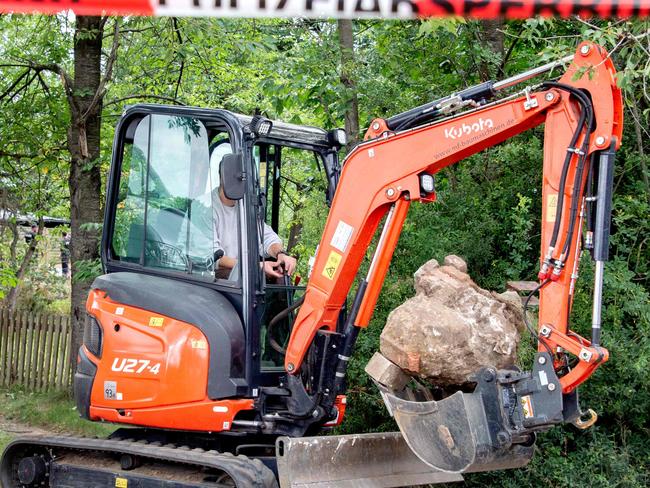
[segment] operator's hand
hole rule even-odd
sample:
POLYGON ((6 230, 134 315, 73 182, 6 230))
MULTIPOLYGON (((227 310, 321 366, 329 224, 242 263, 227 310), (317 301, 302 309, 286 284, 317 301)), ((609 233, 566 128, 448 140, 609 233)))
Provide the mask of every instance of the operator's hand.
POLYGON ((272 261, 263 261, 263 270, 267 277, 276 278, 283 278, 283 269, 279 261, 274 262, 272 261))
POLYGON ((278 254, 276 264, 283 266, 287 274, 291 276, 294 272, 296 268, 297 264, 297 260, 293 257, 281 252, 278 254))

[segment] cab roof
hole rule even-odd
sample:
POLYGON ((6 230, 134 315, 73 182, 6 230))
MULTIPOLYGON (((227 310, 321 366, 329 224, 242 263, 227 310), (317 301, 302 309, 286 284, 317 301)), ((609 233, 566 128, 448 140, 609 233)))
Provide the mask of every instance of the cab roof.
MULTIPOLYGON (((223 109, 212 109, 196 107, 154 104, 138 104, 125 107, 123 117, 133 112, 171 113, 202 118, 208 118, 217 116, 228 120, 231 124, 235 124, 242 128, 247 127, 252 120, 252 116, 237 113, 223 109)), ((273 124, 270 134, 262 139, 266 140, 289 141, 297 143, 336 149, 328 138, 328 132, 318 127, 300 125, 269 119, 273 124)))

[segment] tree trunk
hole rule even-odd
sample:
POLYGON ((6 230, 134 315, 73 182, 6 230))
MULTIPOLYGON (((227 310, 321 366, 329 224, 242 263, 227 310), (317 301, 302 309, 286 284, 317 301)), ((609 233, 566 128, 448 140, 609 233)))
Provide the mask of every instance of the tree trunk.
POLYGON ((12 233, 12 240, 10 244, 10 254, 9 261, 12 268, 15 269, 16 265, 17 255, 17 246, 19 237, 18 226, 15 220, 9 223, 10 228, 12 233))
MULTIPOLYGON (((290 252, 292 252, 294 248, 300 241, 302 232, 303 224, 301 220, 294 221, 289 229, 289 234, 286 249, 290 252)), ((302 200, 299 200, 295 206, 292 213, 294 218, 299 214, 302 209, 304 205, 302 200)), ((306 191, 302 188, 298 188, 299 191, 306 191)))
POLYGON ((354 50, 353 21, 349 19, 340 19, 338 22, 338 29, 341 60, 341 68, 340 79, 345 88, 346 103, 345 120, 345 129, 348 141, 347 147, 348 151, 359 139, 359 126, 358 97, 355 77, 354 72, 355 67, 354 50))
POLYGON ((70 245, 72 277, 71 308, 71 322, 72 326, 70 359, 74 368, 76 364, 77 351, 81 344, 85 317, 85 304, 90 284, 87 280, 79 279, 80 266, 85 262, 99 258, 98 237, 97 230, 87 228, 84 224, 102 222, 100 198, 101 192, 101 176, 99 164, 100 146, 100 119, 102 103, 93 103, 94 95, 99 92, 101 77, 101 54, 104 23, 100 17, 78 16, 76 20, 74 44, 74 65, 73 94, 69 99, 71 123, 68 133, 68 147, 71 157, 69 178, 71 230, 71 241, 70 245))
POLYGON ((504 35, 502 30, 504 26, 504 19, 486 19, 480 21, 480 32, 479 37, 484 46, 490 50, 494 56, 494 60, 482 60, 479 64, 479 75, 482 81, 487 81, 495 78, 503 74, 499 72, 504 50, 504 35))
MULTIPOLYGON (((0 187, 0 242, 2 242, 6 228, 8 225, 10 217, 9 211, 8 200, 8 193, 7 189, 0 187)), ((2 253, 2 249, 0 249, 0 259, 5 259, 2 253)))
MULTIPOLYGON (((11 312, 15 311, 16 304, 20 289, 21 283, 27 271, 38 246, 38 242, 43 233, 44 225, 43 217, 41 216, 38 223, 38 230, 36 235, 32 237, 28 248, 22 260, 19 268, 16 274, 17 283, 14 287, 10 289, 5 299, 5 307, 11 312)), ((14 239, 12 243, 12 248, 15 256, 15 246, 18 233, 16 228, 14 231, 14 239)))

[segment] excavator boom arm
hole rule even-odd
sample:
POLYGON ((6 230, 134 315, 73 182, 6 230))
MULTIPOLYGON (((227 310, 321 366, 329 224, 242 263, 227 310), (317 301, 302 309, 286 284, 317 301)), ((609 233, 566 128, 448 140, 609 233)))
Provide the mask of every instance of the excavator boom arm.
MULTIPOLYGON (((339 313, 380 221, 388 214, 367 276, 360 283, 344 334, 346 346, 339 357, 346 362, 359 329, 367 326, 411 201, 435 201, 434 188, 426 188, 430 177, 442 169, 545 122, 542 234, 542 272, 546 263, 546 274, 541 274, 540 330, 544 333, 539 347, 554 352, 558 346, 577 355, 582 362, 562 379, 563 390, 568 393, 588 377, 597 365, 607 360, 607 351, 568 331, 567 320, 571 304, 580 246, 584 189, 593 155, 620 144, 622 128, 622 106, 620 90, 616 86, 614 68, 606 52, 594 44, 584 43, 579 46, 573 63, 558 83, 543 84, 539 87, 430 124, 399 132, 389 131, 386 121, 379 119, 373 122, 366 136, 372 138, 357 146, 346 158, 337 191, 327 220, 303 303, 294 325, 285 359, 287 373, 297 373, 318 329, 335 331, 339 313)), ((342 366, 336 376, 345 376, 342 366)))

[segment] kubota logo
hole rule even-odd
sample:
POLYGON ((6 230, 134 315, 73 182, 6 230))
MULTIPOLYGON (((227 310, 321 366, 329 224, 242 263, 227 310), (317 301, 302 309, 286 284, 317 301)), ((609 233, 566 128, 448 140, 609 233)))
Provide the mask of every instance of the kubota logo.
POLYGON ((470 124, 464 123, 460 126, 453 126, 449 128, 446 128, 444 134, 446 138, 451 139, 455 139, 459 138, 464 135, 468 135, 474 133, 480 132, 486 129, 493 128, 494 124, 491 118, 485 119, 480 118, 475 122, 470 124))

